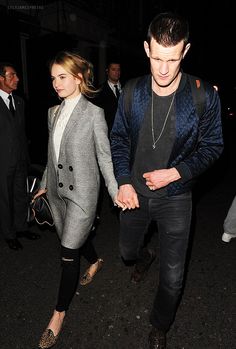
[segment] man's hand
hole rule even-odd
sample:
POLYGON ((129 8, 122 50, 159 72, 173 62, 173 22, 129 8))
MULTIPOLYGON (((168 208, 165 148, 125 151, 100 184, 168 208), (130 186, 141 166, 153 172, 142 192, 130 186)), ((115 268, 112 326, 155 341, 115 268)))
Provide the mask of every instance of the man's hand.
POLYGON ((122 210, 129 209, 134 209, 139 207, 139 203, 138 199, 137 194, 132 185, 128 184, 123 184, 125 185, 121 185, 119 189, 117 198, 119 202, 121 202, 123 205, 122 210))
POLYGON ((146 184, 149 188, 151 190, 156 190, 164 187, 168 185, 168 184, 181 178, 180 174, 179 173, 176 169, 177 168, 171 168, 169 169, 164 169, 156 170, 149 172, 143 174, 143 176, 146 180, 146 184))
POLYGON ((122 202, 118 200, 118 192, 117 195, 115 197, 114 201, 114 205, 122 209, 123 210, 127 209, 126 208, 126 207, 122 202))

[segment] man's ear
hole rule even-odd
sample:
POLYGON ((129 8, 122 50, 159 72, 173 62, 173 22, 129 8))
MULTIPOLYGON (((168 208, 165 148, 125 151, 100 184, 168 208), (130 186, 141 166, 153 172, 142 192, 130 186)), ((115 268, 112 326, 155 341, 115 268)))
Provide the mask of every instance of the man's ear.
POLYGON ((185 47, 183 54, 183 59, 185 57, 191 46, 191 45, 189 42, 185 47))
POLYGON ((144 49, 148 58, 150 57, 150 52, 149 45, 146 40, 145 42, 144 40, 144 49))

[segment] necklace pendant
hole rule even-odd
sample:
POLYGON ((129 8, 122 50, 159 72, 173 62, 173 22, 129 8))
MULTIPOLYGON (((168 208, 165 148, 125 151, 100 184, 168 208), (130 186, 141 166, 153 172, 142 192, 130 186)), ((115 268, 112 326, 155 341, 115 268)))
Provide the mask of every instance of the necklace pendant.
POLYGON ((153 143, 152 148, 155 149, 156 147, 155 143, 154 145, 153 143))

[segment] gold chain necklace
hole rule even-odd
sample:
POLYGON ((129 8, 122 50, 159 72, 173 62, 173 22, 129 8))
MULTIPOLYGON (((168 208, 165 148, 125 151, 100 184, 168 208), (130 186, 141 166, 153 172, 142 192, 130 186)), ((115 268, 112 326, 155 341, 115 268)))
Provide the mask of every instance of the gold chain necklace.
POLYGON ((151 122, 152 140, 152 148, 155 149, 156 147, 156 145, 160 139, 163 133, 169 116, 174 100, 176 94, 176 90, 174 93, 168 110, 166 116, 160 133, 157 139, 155 139, 154 126, 154 110, 153 95, 153 91, 152 89, 152 93, 151 116, 151 122))

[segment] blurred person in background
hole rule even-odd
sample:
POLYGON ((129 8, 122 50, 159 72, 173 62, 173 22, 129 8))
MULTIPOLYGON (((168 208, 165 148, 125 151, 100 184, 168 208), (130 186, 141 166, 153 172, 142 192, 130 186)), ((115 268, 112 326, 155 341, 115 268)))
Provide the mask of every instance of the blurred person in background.
POLYGON ((23 99, 14 93, 17 89, 19 80, 16 70, 13 64, 8 62, 0 62, 0 160, 1 164, 0 179, 0 230, 4 237, 9 248, 15 251, 19 250, 23 248, 19 238, 23 237, 32 240, 37 240, 41 235, 29 231, 27 222, 28 208, 27 179, 29 160, 27 141, 25 131, 25 111, 23 99))
POLYGON ((225 219, 223 224, 224 232, 222 236, 222 241, 225 242, 229 243, 231 240, 231 239, 236 238, 236 196, 235 196, 228 211, 225 219))

